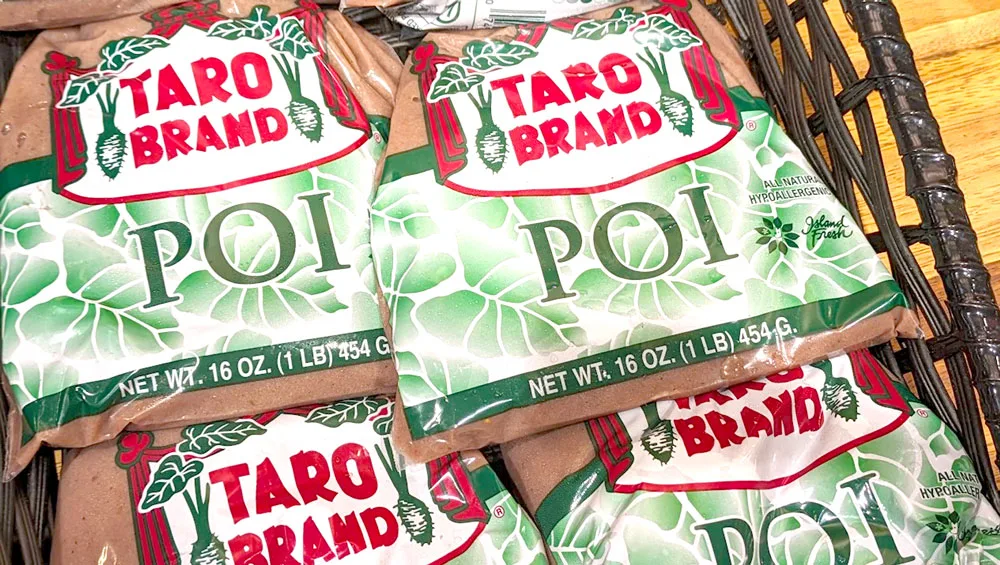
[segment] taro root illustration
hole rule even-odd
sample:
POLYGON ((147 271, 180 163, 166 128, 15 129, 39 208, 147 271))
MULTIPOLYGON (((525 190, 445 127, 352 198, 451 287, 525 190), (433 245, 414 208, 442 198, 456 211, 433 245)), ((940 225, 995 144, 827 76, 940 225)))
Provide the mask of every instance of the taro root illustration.
POLYGON ((287 111, 289 118, 296 129, 305 137, 313 142, 321 141, 323 124, 321 112, 317 103, 302 94, 301 87, 300 61, 320 53, 307 37, 300 22, 294 17, 282 18, 276 15, 269 15, 269 6, 259 5, 253 8, 248 18, 219 21, 209 30, 208 36, 231 40, 250 38, 258 40, 268 40, 269 45, 279 53, 272 56, 289 91, 291 98, 287 111))
POLYGON ((132 37, 128 36, 106 43, 100 52, 100 61, 95 70, 71 79, 67 85, 56 107, 64 109, 81 107, 91 96, 96 96, 102 115, 102 132, 98 135, 95 148, 97 163, 100 168, 109 179, 115 179, 119 174, 124 164, 127 151, 125 134, 116 126, 115 119, 120 91, 117 85, 112 85, 112 81, 134 61, 152 51, 170 45, 166 39, 156 36, 132 37))
POLYGON ((459 61, 445 64, 439 71, 429 90, 427 102, 434 103, 457 94, 467 93, 479 116, 481 125, 475 137, 475 145, 480 159, 486 167, 494 173, 498 173, 505 164, 509 149, 507 136, 496 124, 493 116, 492 93, 483 86, 485 78, 481 73, 494 69, 514 66, 527 59, 537 56, 537 51, 526 43, 489 40, 470 41, 464 48, 463 56, 459 61))

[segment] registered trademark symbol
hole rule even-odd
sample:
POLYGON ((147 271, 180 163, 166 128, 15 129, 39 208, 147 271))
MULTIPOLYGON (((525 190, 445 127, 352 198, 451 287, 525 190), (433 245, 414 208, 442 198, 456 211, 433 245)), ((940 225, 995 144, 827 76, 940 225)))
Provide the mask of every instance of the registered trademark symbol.
POLYGON ((503 518, 505 514, 505 511, 503 507, 499 506, 498 506, 493 509, 493 515, 497 518, 503 518))
POLYGON ((749 121, 746 123, 746 127, 748 131, 753 131, 757 129, 757 125, 755 121, 749 121))
POLYGON ((927 410, 926 410, 922 408, 919 408, 915 410, 916 414, 920 416, 920 417, 927 418, 928 414, 927 410))

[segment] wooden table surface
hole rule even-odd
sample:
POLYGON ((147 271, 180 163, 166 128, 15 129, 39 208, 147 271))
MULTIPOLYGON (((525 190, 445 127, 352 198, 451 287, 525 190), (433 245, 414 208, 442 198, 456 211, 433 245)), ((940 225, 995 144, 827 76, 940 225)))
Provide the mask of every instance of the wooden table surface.
MULTIPOLYGON (((993 276, 994 291, 1000 294, 1000 190, 1000 121, 997 109, 1000 104, 1000 0, 895 0, 906 36, 913 49, 917 65, 947 150, 956 158, 959 175, 959 184, 965 195, 969 215, 979 238, 979 246, 985 263, 993 276)), ((920 220, 913 201, 906 197, 902 169, 889 127, 879 102, 874 109, 889 179, 901 225, 919 224, 920 220)), ((838 0, 828 0, 827 9, 841 37, 845 38, 849 53, 863 75, 867 65, 863 52, 855 40, 857 34, 849 28, 838 0)), ((930 248, 921 246, 913 248, 916 256, 935 289, 941 290, 940 279, 934 271, 930 248)), ((995 445, 990 441, 991 456, 995 461, 995 445)), ((945 374, 942 363, 938 369, 945 374)))

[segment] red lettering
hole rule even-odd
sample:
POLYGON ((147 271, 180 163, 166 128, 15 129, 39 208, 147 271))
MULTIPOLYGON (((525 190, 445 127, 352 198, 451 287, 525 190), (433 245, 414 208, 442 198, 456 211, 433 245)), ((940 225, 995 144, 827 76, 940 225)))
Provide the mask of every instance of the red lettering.
POLYGON ((270 71, 266 59, 258 53, 247 52, 239 54, 232 59, 232 77, 238 94, 248 99, 259 99, 268 95, 272 88, 272 81, 270 71), (251 86, 249 80, 247 72, 248 68, 253 70, 256 86, 251 86))
POLYGON ((599 69, 605 79, 610 90, 618 94, 629 94, 639 89, 642 83, 641 74, 635 62, 625 55, 617 53, 611 53, 602 58, 599 64, 599 69), (625 74, 619 77, 619 71, 625 74))
POLYGON ((372 549, 391 546, 398 539, 398 524, 395 517, 390 510, 384 507, 374 507, 361 512, 361 520, 364 525, 372 549), (384 523, 384 528, 379 528, 379 522, 384 523))
POLYGON ((175 104, 180 104, 183 106, 194 106, 195 102, 175 71, 172 66, 168 65, 159 71, 157 82, 158 83, 157 96, 157 111, 166 110, 175 104))
POLYGON ((229 148, 234 148, 241 145, 249 146, 256 142, 249 112, 246 111, 236 116, 229 114, 223 116, 222 122, 229 148))
POLYGON ((627 109, 628 116, 636 135, 637 139, 656 133, 662 128, 662 119, 658 111, 652 106, 645 102, 638 101, 628 104, 627 109))
POLYGON ((240 464, 215 470, 209 473, 209 481, 214 484, 221 482, 224 488, 232 518, 234 523, 239 523, 240 521, 249 517, 249 515, 241 485, 240 478, 248 476, 250 472, 247 464, 240 464))
POLYGON ((769 397, 764 400, 764 404, 771 414, 774 425, 773 428, 773 435, 778 436, 790 434, 794 432, 794 423, 792 413, 792 399, 787 390, 777 397, 769 397))
POLYGON ((163 145, 166 152, 166 156, 168 161, 174 158, 179 154, 185 155, 192 150, 191 146, 187 143, 187 139, 190 134, 190 128, 184 120, 173 120, 161 124, 161 130, 163 133, 163 145))
POLYGON ((733 395, 736 399, 740 399, 747 395, 751 390, 756 391, 763 391, 766 385, 760 381, 750 381, 745 383, 736 385, 729 387, 728 392, 733 395))
POLYGON ((625 117, 624 110, 620 105, 610 112, 606 110, 602 110, 598 112, 598 118, 603 130, 607 145, 612 146, 620 142, 622 143, 632 140, 632 134, 628 127, 625 117))
POLYGON ((576 138, 575 148, 579 150, 585 150, 588 145, 593 145, 597 148, 606 144, 601 136, 581 111, 575 116, 576 138))
POLYGON ((594 84, 597 77, 597 73, 592 66, 586 63, 579 63, 566 68, 562 72, 566 79, 572 96, 574 101, 579 101, 588 97, 599 99, 603 96, 604 91, 594 84))
POLYGON ((206 152, 208 147, 212 147, 219 151, 226 148, 225 143, 216 131, 207 116, 203 116, 198 120, 197 132, 196 150, 206 152))
POLYGON ((261 142, 265 143, 282 139, 288 134, 288 126, 287 121, 283 113, 274 108, 263 108, 255 111, 253 114, 261 142))
POLYGON ((713 437, 707 433, 705 421, 700 417, 696 416, 691 418, 673 420, 677 430, 683 441, 686 450, 689 456, 709 452, 713 447, 715 442, 713 437))
POLYGON ((269 458, 265 458, 256 468, 256 514, 265 514, 271 512, 275 506, 282 506, 286 508, 290 508, 301 504, 285 488, 273 464, 269 458))
POLYGON ((552 104, 559 106, 570 103, 570 101, 562 91, 550 77, 543 72, 536 72, 531 79, 532 103, 532 110, 537 113, 546 109, 546 107, 552 104))
POLYGON ((155 127, 151 126, 142 126, 131 132, 130 139, 135 167, 138 168, 145 165, 154 164, 160 161, 163 155, 163 150, 158 141, 158 133, 155 127))
POLYGON ((270 565, 302 565, 292 556, 295 546, 295 536, 293 531, 288 526, 282 525, 275 525, 264 530, 264 536, 268 551, 270 565))
POLYGON ((803 371, 800 366, 792 369, 767 376, 767 380, 773 383, 779 384, 792 382, 804 377, 803 371))
POLYGON ((191 64, 200 105, 205 105, 214 100, 225 102, 233 95, 222 87, 228 76, 228 71, 222 60, 214 57, 210 57, 195 61, 191 64))
POLYGON ((246 533, 235 537, 229 541, 228 546, 235 565, 269 565, 266 557, 262 554, 263 550, 263 545, 260 539, 257 535, 250 533, 246 533))
POLYGON ((526 116, 526 113, 522 99, 518 90, 517 85, 524 82, 524 75, 516 75, 507 78, 491 81, 490 85, 492 90, 502 90, 508 105, 514 117, 526 116))
POLYGON ((684 410, 687 410, 691 408, 690 403, 690 397, 682 397, 684 398, 679 398, 675 400, 677 407, 684 410))
POLYGON ((519 165, 522 165, 527 162, 539 159, 544 155, 544 147, 539 138, 539 133, 533 126, 527 125, 523 125, 515 128, 510 132, 510 136, 513 148, 519 165))
POLYGON ((734 399, 727 396, 721 391, 711 391, 711 392, 699 394, 694 397, 695 405, 700 406, 706 404, 713 403, 717 405, 722 405, 734 399))
POLYGON ((320 532, 311 516, 305 520, 303 527, 303 565, 314 565, 316 560, 328 561, 333 558, 333 552, 326 540, 320 532))
POLYGON ((799 428, 799 433, 803 433, 817 431, 822 427, 824 420, 824 416, 818 393, 815 388, 807 387, 799 387, 793 391, 795 402, 795 410, 799 428), (810 414, 809 404, 812 404, 812 411, 810 414))
POLYGON ((333 536, 334 546, 337 558, 342 560, 352 553, 358 553, 366 547, 366 543, 362 531, 361 526, 355 513, 351 512, 346 518, 342 518, 337 514, 332 515, 329 520, 333 536))
POLYGON ((726 415, 719 412, 713 411, 705 415, 705 419, 708 423, 718 443, 720 448, 726 448, 732 445, 740 445, 746 438, 738 434, 739 428, 738 422, 734 419, 726 415))
POLYGON ((290 457, 290 462, 295 482, 303 504, 308 504, 320 498, 331 502, 338 493, 327 488, 326 485, 330 478, 329 467, 325 459, 319 452, 312 451, 298 453, 290 457))
POLYGON ((545 144, 548 150, 549 157, 553 157, 557 155, 561 152, 568 153, 572 152, 572 147, 567 141, 567 137, 569 133, 569 126, 566 121, 560 118, 553 118, 542 123, 540 127, 545 144))
POLYGON ((774 434, 770 420, 764 415, 746 406, 741 410, 741 416, 744 424, 745 432, 747 437, 758 437, 762 431, 765 438, 774 434))
POLYGON ((147 96, 143 83, 147 80, 151 78, 151 71, 147 69, 135 78, 123 79, 119 81, 120 87, 130 88, 135 116, 137 117, 149 113, 149 108, 147 96))
POLYGON ((334 452, 332 458, 333 474, 342 492, 355 499, 360 500, 366 499, 374 495, 378 487, 376 475, 368 451, 363 447, 355 443, 346 443, 337 448, 334 452), (354 483, 348 468, 348 463, 354 461, 357 473, 360 483, 354 483))

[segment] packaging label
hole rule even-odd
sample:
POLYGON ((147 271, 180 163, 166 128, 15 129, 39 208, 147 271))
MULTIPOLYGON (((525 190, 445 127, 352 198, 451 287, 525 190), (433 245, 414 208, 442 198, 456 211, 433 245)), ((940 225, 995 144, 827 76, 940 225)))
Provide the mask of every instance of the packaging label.
POLYGON ((681 2, 672 2, 644 14, 620 7, 606 20, 564 20, 545 26, 521 26, 514 41, 473 40, 458 57, 442 55, 432 42, 416 48, 412 72, 417 73, 431 145, 389 157, 373 207, 373 243, 383 291, 390 309, 401 395, 414 436, 422 437, 519 407, 844 326, 905 304, 905 299, 855 223, 760 101, 741 88, 725 89, 720 68, 681 2))
POLYGON ((487 466, 470 471, 460 457, 453 455, 422 465, 407 464, 390 444, 392 403, 384 398, 370 397, 255 417, 187 427, 176 445, 157 447, 151 433, 129 433, 119 439, 118 464, 127 471, 134 503, 137 540, 142 563, 251 565, 336 562, 353 563, 545 563, 540 537, 523 512, 487 466))
POLYGON ((586 423, 598 458, 555 488, 536 513, 556 563, 579 563, 581 553, 590 556, 585 561, 610 561, 633 564, 660 563, 668 552, 672 562, 722 565, 784 563, 985 563, 1000 556, 1000 518, 980 496, 980 481, 954 433, 892 380, 867 350, 717 392, 677 401, 664 401, 586 423))
POLYGON ((110 40, 101 50, 98 66, 81 70, 79 60, 53 51, 44 64, 53 88, 53 157, 8 167, 6 179, 19 179, 0 204, 3 369, 25 418, 25 436, 133 399, 283 376, 388 358, 389 348, 377 309, 367 213, 376 166, 384 149, 384 120, 368 117, 323 58, 323 13, 302 8, 275 15, 265 6, 255 7, 245 19, 221 17, 211 3, 195 3, 146 14, 153 27, 147 35, 110 40))

